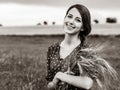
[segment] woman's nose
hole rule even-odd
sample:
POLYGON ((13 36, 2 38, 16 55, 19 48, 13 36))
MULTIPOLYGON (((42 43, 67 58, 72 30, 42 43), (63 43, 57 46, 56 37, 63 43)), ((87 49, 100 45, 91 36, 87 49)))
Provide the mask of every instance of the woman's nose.
POLYGON ((73 25, 73 23, 71 22, 68 24, 73 25))
POLYGON ((74 23, 74 19, 71 19, 70 22, 70 24, 73 24, 74 23))
POLYGON ((69 25, 73 25, 74 21, 72 18, 69 23, 71 24, 69 25))

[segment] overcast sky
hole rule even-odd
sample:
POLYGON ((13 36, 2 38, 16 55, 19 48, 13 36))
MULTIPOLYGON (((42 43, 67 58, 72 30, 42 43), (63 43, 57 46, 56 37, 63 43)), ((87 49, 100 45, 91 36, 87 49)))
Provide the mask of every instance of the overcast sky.
POLYGON ((112 9, 110 8, 115 9, 120 9, 120 0, 0 0, 1 3, 15 3, 28 4, 41 5, 56 6, 61 6, 59 7, 64 6, 62 7, 68 6, 75 3, 80 3, 84 4, 89 7, 94 8, 103 8, 112 9))
POLYGON ((64 16, 66 11, 69 6, 76 3, 80 3, 88 7, 90 10, 92 14, 92 17, 99 18, 99 19, 104 21, 104 18, 106 18, 106 16, 115 16, 119 18, 119 22, 120 20, 120 0, 0 0, 0 19, 1 19, 0 23, 7 25, 16 25, 14 24, 20 25, 25 24, 27 25, 28 23, 35 24, 41 20, 45 20, 50 19, 47 21, 51 21, 55 20, 60 22, 58 23, 62 23, 63 19, 64 16))

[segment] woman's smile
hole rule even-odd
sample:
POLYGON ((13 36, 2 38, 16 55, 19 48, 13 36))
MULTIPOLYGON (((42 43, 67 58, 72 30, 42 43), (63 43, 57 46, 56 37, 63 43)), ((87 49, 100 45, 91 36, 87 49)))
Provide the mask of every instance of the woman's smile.
POLYGON ((76 28, 76 26, 72 24, 71 24, 68 22, 66 22, 66 26, 68 30, 72 30, 76 28))

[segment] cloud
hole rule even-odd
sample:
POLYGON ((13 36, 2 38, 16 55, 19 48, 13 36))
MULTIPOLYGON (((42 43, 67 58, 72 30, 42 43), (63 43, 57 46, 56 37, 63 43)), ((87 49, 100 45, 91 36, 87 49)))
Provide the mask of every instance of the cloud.
POLYGON ((50 26, 51 23, 52 25, 53 20, 54 22, 55 20, 56 24, 62 24, 63 22, 64 17, 66 12, 66 9, 64 8, 56 8, 48 6, 40 6, 30 5, 26 5, 10 4, 0 4, 0 21, 1 19, 0 23, 1 23, 5 26, 12 26, 19 25, 17 26, 21 25, 19 26, 24 25, 34 25, 38 23, 39 22, 44 22, 42 21, 47 20, 50 26))

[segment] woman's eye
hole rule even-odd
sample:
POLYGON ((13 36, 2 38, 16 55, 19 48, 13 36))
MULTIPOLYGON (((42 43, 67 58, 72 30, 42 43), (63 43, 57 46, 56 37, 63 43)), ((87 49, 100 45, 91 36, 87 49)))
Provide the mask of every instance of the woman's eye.
POLYGON ((66 17, 71 18, 72 18, 72 15, 69 15, 66 17))
POLYGON ((81 22, 81 20, 80 19, 76 19, 77 22, 81 22))

